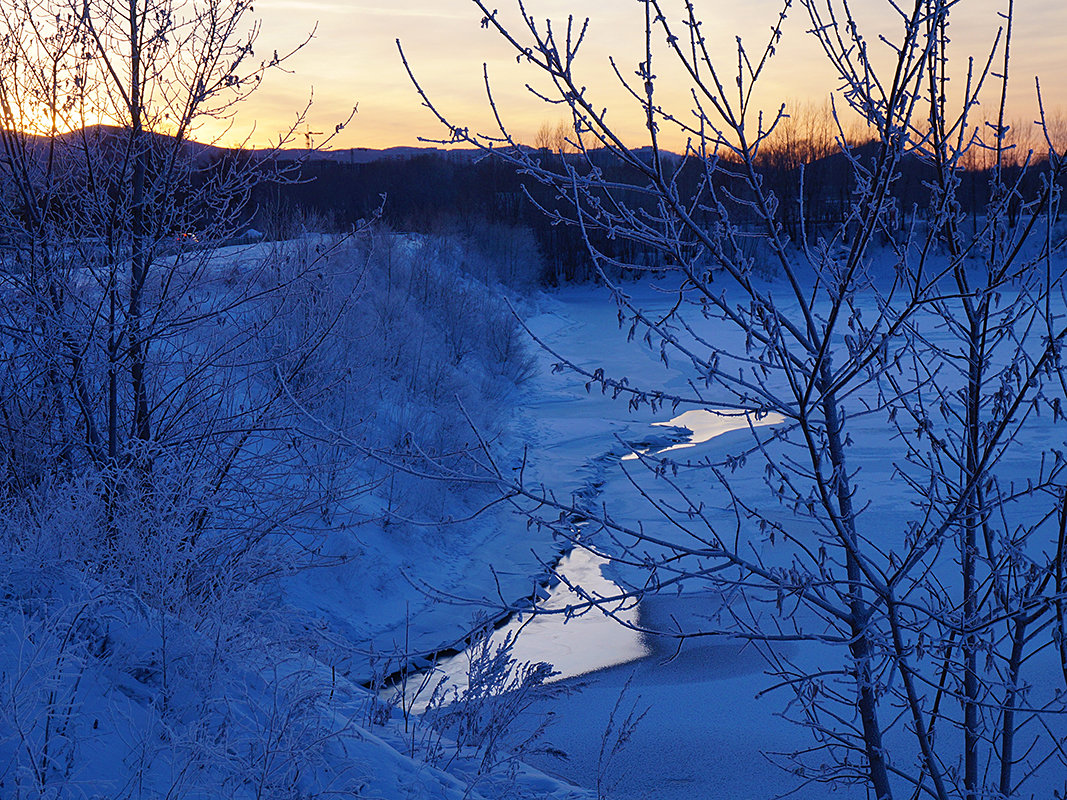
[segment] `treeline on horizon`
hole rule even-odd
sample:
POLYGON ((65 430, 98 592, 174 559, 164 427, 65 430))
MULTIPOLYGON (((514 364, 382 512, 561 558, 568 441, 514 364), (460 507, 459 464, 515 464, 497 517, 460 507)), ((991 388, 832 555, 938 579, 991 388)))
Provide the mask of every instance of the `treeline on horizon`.
MULTIPOLYGON (((553 212, 565 208, 548 188, 539 184, 502 157, 460 151, 428 151, 401 158, 384 158, 361 164, 335 159, 309 159, 298 166, 295 181, 261 186, 254 192, 255 226, 273 238, 284 238, 293 226, 343 231, 375 216, 392 229, 407 232, 460 235, 493 251, 535 246, 540 264, 539 282, 550 285, 591 280, 596 272, 580 229, 553 218, 553 212)), ((876 156, 878 143, 855 132, 846 156, 825 121, 813 125, 811 116, 795 124, 787 119, 779 132, 762 146, 759 157, 764 183, 778 198, 777 218, 790 241, 815 243, 845 222, 856 187, 856 171, 848 161, 870 162, 876 156)), ((903 159, 891 193, 895 211, 890 217, 893 228, 881 232, 884 241, 901 240, 907 227, 930 219, 928 185, 935 175, 931 163, 911 154, 903 159)), ((975 144, 957 174, 961 185, 959 213, 975 227, 981 225, 993 191, 995 150, 975 144)), ((544 128, 528 152, 531 157, 560 164, 563 159, 579 171, 596 167, 621 182, 634 183, 634 172, 605 151, 575 152, 562 131, 544 128)), ((1017 142, 1007 153, 1000 179, 1014 197, 1008 208, 1018 214, 1039 194, 1046 172, 1038 143, 1017 142)), ((716 176, 717 199, 730 205, 730 222, 751 238, 753 258, 758 262, 760 230, 753 215, 748 226, 742 182, 716 176)), ((628 240, 596 235, 591 244, 611 260, 637 266, 661 266, 660 256, 628 240)), ((700 159, 670 154, 684 197, 705 177, 700 159)), ((710 201, 700 212, 709 231, 721 223, 710 201)))

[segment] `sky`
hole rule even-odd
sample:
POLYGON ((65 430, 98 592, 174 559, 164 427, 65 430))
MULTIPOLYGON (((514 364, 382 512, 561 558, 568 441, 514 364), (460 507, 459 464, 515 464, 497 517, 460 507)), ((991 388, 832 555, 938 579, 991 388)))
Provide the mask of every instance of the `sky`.
MULTIPOLYGON (((309 100, 313 100, 307 121, 299 126, 296 145, 319 144, 358 102, 358 114, 332 142, 332 147, 382 147, 420 144, 420 139, 440 138, 448 132, 423 105, 402 65, 396 42, 399 38, 414 73, 436 105, 454 124, 492 133, 495 126, 486 98, 482 64, 487 67, 497 107, 516 138, 530 142, 543 124, 553 125, 565 116, 560 109, 533 99, 524 84, 539 77, 516 64, 514 55, 495 33, 481 28, 479 9, 468 0, 257 0, 253 13, 262 26, 256 52, 285 51, 314 31, 313 39, 287 63, 287 72, 270 74, 256 95, 245 102, 229 138, 251 133, 253 143, 264 144, 292 125, 309 100)), ((540 22, 549 17, 562 26, 569 15, 590 19, 590 29, 576 70, 583 84, 633 141, 640 136, 640 121, 611 72, 610 58, 630 77, 643 56, 642 7, 636 0, 527 0, 528 11, 540 22)), ((1017 0, 1012 67, 1012 115, 1022 120, 1037 117, 1033 77, 1043 75, 1042 87, 1048 108, 1067 107, 1067 59, 1062 34, 1067 30, 1067 5, 1060 0, 1017 0)), ((812 34, 806 10, 795 2, 784 25, 784 37, 760 84, 756 106, 769 111, 781 104, 825 103, 838 85, 812 34)), ((704 32, 726 64, 736 63, 736 36, 741 36, 751 54, 762 50, 782 5, 778 0, 710 0, 696 5, 705 18, 704 32)), ((968 54, 981 59, 1002 19, 999 15, 1008 0, 963 0, 956 8, 950 30, 958 64, 965 65, 968 54)), ((877 43, 877 34, 897 30, 887 1, 863 0, 856 4, 869 40, 877 43)), ((661 93, 670 106, 683 112, 688 109, 684 77, 661 62, 656 69, 661 93)), ((493 0, 503 16, 518 21, 513 0, 493 0)), ((666 0, 666 7, 682 9, 681 0, 666 0)))

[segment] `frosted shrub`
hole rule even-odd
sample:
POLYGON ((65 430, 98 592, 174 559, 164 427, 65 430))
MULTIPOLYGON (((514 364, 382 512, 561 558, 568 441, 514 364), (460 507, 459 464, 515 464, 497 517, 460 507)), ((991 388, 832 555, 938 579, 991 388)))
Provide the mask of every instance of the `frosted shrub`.
POLYGON ((541 284, 546 274, 545 262, 533 230, 520 224, 461 218, 451 225, 447 225, 432 237, 434 247, 441 255, 437 260, 442 264, 455 265, 455 269, 475 281, 489 286, 500 285, 513 289, 527 289, 541 284))
POLYGON ((514 323, 514 316, 509 309, 498 307, 487 311, 486 325, 483 330, 485 349, 489 359, 489 364, 495 375, 501 377, 509 384, 522 385, 535 376, 537 367, 536 359, 529 348, 528 340, 523 331, 514 323))
MULTIPOLYGON (((291 653, 311 646, 292 636, 297 623, 267 597, 263 575, 225 555, 206 537, 193 546, 174 516, 158 518, 152 535, 131 516, 117 528, 129 535, 121 550, 130 560, 85 564, 93 544, 78 551, 66 538, 102 521, 90 516, 86 526, 70 527, 76 514, 23 513, 3 520, 16 546, 5 550, 0 591, 0 796, 57 798, 91 796, 124 797, 122 786, 133 776, 148 796, 218 796, 220 786, 239 796, 300 797, 317 785, 345 786, 347 766, 330 751, 345 725, 328 706, 333 684, 308 659, 291 653), (31 546, 38 542, 58 546, 49 560, 31 546)), ((40 497, 40 503, 62 510, 58 497, 40 497)), ((80 505, 81 515, 92 512, 93 504, 80 505)))
MULTIPOLYGON (((72 783, 79 782, 80 751, 79 743, 91 735, 91 725, 80 712, 81 699, 78 688, 84 674, 87 654, 83 643, 71 636, 71 625, 80 610, 75 604, 63 604, 56 610, 43 601, 26 608, 8 601, 0 604, 4 622, 0 632, 6 645, 0 651, 0 766, 0 785, 15 796, 60 797, 72 783)), ((3 588, 10 591, 14 586, 5 580, 3 588)))
MULTIPOLYGON (((362 235, 310 274, 292 254, 277 260, 275 281, 292 286, 296 296, 265 308, 260 321, 268 357, 286 364, 299 363, 299 378, 286 384, 318 422, 308 421, 308 436, 329 438, 332 432, 359 444, 352 457, 363 462, 358 450, 379 452, 397 464, 421 465, 428 456, 446 465, 460 463, 474 440, 472 426, 489 437, 500 436, 514 386, 531 376, 534 362, 515 319, 497 291, 464 273, 464 253, 454 238, 375 233, 362 235), (310 332, 323 332, 316 340, 310 332)), ((391 468, 365 463, 361 466, 388 478, 379 490, 390 510, 403 506, 408 514, 437 508, 450 488, 421 482, 391 468)))
POLYGON ((493 642, 491 625, 478 628, 464 654, 468 661, 466 687, 446 689, 438 696, 426 715, 430 724, 456 744, 453 759, 460 757, 474 765, 476 775, 484 775, 500 768, 512 766, 526 753, 531 752, 544 731, 546 720, 522 722, 521 718, 535 702, 549 695, 544 683, 556 672, 546 663, 517 663, 512 656, 514 641, 510 633, 500 645, 493 642))
MULTIPOLYGON (((491 352, 491 342, 516 339, 515 325, 496 294, 433 257, 417 240, 382 233, 338 248, 324 236, 250 248, 174 268, 173 280, 188 283, 159 313, 159 332, 147 354, 150 438, 124 437, 113 460, 85 445, 78 402, 109 391, 106 347, 92 316, 74 313, 102 306, 97 286, 71 280, 71 317, 41 314, 35 340, 8 339, 0 353, 0 454, 5 483, 0 515, 0 617, 7 625, 0 647, 0 795, 59 797, 98 794, 121 797, 120 782, 136 777, 145 794, 191 796, 200 791, 267 797, 305 796, 319 786, 342 792, 348 785, 347 762, 337 751, 349 720, 337 710, 332 679, 307 656, 320 645, 303 616, 282 604, 282 577, 313 567, 352 561, 360 550, 339 528, 354 519, 398 519, 442 506, 446 488, 427 491, 404 471, 365 456, 381 452, 402 468, 431 454, 453 464, 464 458, 471 439, 470 422, 498 436, 509 398, 506 362, 515 351, 491 352), (61 393, 51 368, 71 369, 65 334, 93 343, 76 368, 86 396, 61 393)), ((9 322, 33 296, 12 290, 0 311, 9 322)))

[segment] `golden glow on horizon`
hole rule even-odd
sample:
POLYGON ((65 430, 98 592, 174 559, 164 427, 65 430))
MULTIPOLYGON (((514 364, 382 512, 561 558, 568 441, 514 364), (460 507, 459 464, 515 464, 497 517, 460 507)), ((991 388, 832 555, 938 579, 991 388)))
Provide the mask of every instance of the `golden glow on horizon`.
MULTIPOLYGON (((256 54, 280 53, 300 43, 314 27, 316 37, 281 70, 267 74, 259 90, 237 108, 233 120, 207 120, 191 134, 195 139, 231 146, 276 144, 282 131, 294 130, 289 146, 320 145, 358 102, 359 112, 332 142, 333 148, 415 146, 448 134, 421 102, 403 69, 395 41, 400 39, 414 72, 441 111, 473 131, 495 132, 495 124, 486 99, 482 65, 487 64, 496 103, 516 139, 532 143, 543 124, 556 125, 563 108, 545 105, 529 95, 524 83, 538 80, 491 31, 481 29, 478 9, 468 0, 258 0, 253 13, 262 23, 256 54), (309 98, 314 100, 306 120, 296 123, 309 98)), ((539 20, 549 17, 562 26, 569 14, 592 21, 578 69, 579 80, 632 144, 645 141, 641 116, 614 76, 609 58, 614 57, 621 73, 630 78, 643 55, 642 13, 637 3, 614 0, 527 0, 527 10, 539 20)), ((1032 0, 1016 6, 1010 118, 1029 122, 1038 116, 1033 76, 1040 75, 1047 109, 1067 107, 1067 60, 1057 32, 1067 29, 1067 5, 1057 0, 1032 0)), ((784 37, 756 93, 756 104, 769 115, 783 103, 823 106, 839 83, 806 27, 811 26, 802 7, 794 6, 784 28, 784 37)), ((735 36, 740 35, 752 50, 763 47, 781 6, 780 0, 749 0, 742 7, 736 3, 706 3, 706 36, 727 62, 736 61, 735 36)), ((1002 2, 976 0, 956 14, 950 30, 960 65, 972 53, 979 62, 998 25, 1002 2)), ((656 65, 662 103, 681 115, 688 112, 684 78, 661 59, 656 65)), ((863 3, 861 25, 869 25, 868 41, 895 25, 888 4, 863 3)), ((989 118, 999 87, 989 85, 981 115, 989 118)), ((517 21, 512 0, 501 0, 499 13, 517 21)), ((681 150, 685 141, 677 136, 668 146, 681 150)), ((962 86, 966 75, 959 74, 954 83, 962 86)))
POLYGON ((1 124, 6 129, 19 131, 35 136, 63 135, 88 127, 99 125, 121 125, 114 118, 100 113, 88 112, 81 112, 77 114, 69 114, 53 113, 51 109, 33 106, 29 108, 19 108, 13 107, 5 114, 1 124))
MULTIPOLYGON (((335 147, 382 147, 419 144, 418 137, 439 138, 447 133, 424 107, 403 71, 394 40, 400 38, 411 65, 436 104, 458 124, 489 132, 495 130, 482 83, 482 63, 487 62, 497 103, 517 138, 531 142, 543 123, 557 121, 560 109, 535 102, 522 87, 535 76, 515 64, 514 55, 490 32, 480 28, 477 8, 466 0, 399 0, 344 3, 340 0, 260 0, 255 10, 263 19, 261 46, 306 32, 314 18, 320 22, 315 40, 292 63, 293 75, 269 76, 260 92, 237 117, 238 129, 248 132, 248 119, 256 120, 256 141, 266 141, 290 123, 314 86, 314 105, 309 119, 310 131, 328 131, 358 100, 360 113, 334 143, 335 147), (298 13, 307 21, 302 28, 293 23, 298 13)), ((643 52, 640 6, 615 0, 528 0, 527 8, 537 19, 550 16, 561 25, 569 13, 593 18, 580 68, 581 80, 634 142, 643 141, 640 117, 629 111, 634 105, 617 86, 607 59, 615 56, 624 75, 631 75, 643 52)), ((1031 120, 1038 116, 1033 76, 1041 74, 1047 107, 1067 106, 1066 59, 1055 32, 1067 29, 1067 5, 1055 0, 1035 0, 1016 6, 1011 118, 1031 120)), ((756 98, 764 111, 773 112, 784 99, 822 105, 838 83, 810 34, 803 9, 794 7, 785 26, 785 36, 756 98)), ((709 38, 734 58, 734 36, 740 34, 752 47, 763 46, 781 5, 777 0, 750 0, 741 7, 735 3, 707 4, 709 38)), ((993 0, 977 0, 952 22, 953 45, 965 65, 967 53, 979 59, 1001 20, 1002 4, 993 0)), ((863 4, 866 16, 860 23, 893 28, 892 13, 871 13, 874 4, 863 4)), ((679 90, 665 101, 684 111, 688 98, 679 90)), ((514 14, 511 2, 500 2, 500 14, 514 14)), ((987 87, 986 107, 991 106, 995 87, 987 87)), ((867 38, 877 41, 873 28, 867 38)))

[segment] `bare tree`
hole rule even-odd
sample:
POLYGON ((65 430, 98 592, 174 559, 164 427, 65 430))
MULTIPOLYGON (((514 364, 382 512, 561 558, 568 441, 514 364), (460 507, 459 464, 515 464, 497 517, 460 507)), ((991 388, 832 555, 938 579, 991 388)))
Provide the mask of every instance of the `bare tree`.
MULTIPOLYGON (((207 290, 224 270, 215 250, 233 239, 248 216, 247 197, 257 182, 282 179, 269 152, 252 153, 193 141, 228 125, 237 107, 287 55, 258 60, 253 54, 259 27, 247 18, 251 4, 173 0, 111 1, 21 0, 4 7, 0 66, 0 180, 6 201, 0 208, 7 333, 14 345, 6 361, 14 390, 4 405, 9 475, 19 484, 64 463, 77 465, 86 460, 111 476, 118 498, 133 469, 147 475, 158 454, 204 440, 210 430, 223 430, 234 451, 215 460, 221 482, 249 438, 233 435, 246 425, 219 417, 222 386, 195 392, 168 367, 180 362, 204 379, 209 363, 222 364, 255 335, 227 324, 252 308, 265 289, 261 266, 246 259, 240 285, 223 297, 207 290), (189 329, 209 323, 233 336, 207 352, 181 354, 189 329)), ((285 145, 303 119, 301 114, 277 145, 285 145)))
MULTIPOLYGON (((285 180, 269 150, 253 152, 202 141, 224 133, 238 107, 286 54, 254 57, 258 29, 244 0, 16 0, 0 9, 0 492, 3 497, 5 616, 17 609, 25 621, 8 629, 14 652, 40 642, 43 655, 26 662, 5 651, 1 709, 5 791, 34 796, 64 796, 96 789, 79 783, 88 771, 109 796, 119 796, 124 775, 144 784, 129 792, 181 793, 185 786, 277 779, 276 794, 291 790, 337 729, 310 707, 324 707, 330 687, 305 668, 273 675, 276 707, 264 709, 251 676, 272 657, 276 668, 288 657, 261 611, 264 586, 278 572, 325 561, 314 552, 326 526, 315 516, 322 506, 365 490, 354 481, 333 483, 327 455, 314 464, 297 444, 301 418, 292 405, 327 391, 334 376, 305 379, 305 368, 351 297, 338 294, 313 323, 298 327, 301 311, 316 300, 309 274, 359 292, 360 257, 334 258, 326 240, 307 239, 292 245, 244 238, 250 192, 261 181, 285 180), (90 675, 133 678, 132 712, 102 698, 90 675), (92 765, 94 740, 113 736, 113 765, 92 765), (232 721, 261 711, 270 733, 232 721), (283 340, 288 352, 270 351, 283 340)), ((278 147, 303 123, 299 113, 278 147)))
MULTIPOLYGON (((891 6, 896 29, 868 31, 843 1, 802 0, 813 35, 839 76, 836 148, 851 173, 852 188, 844 218, 813 242, 803 233, 809 216, 799 189, 801 237, 791 243, 781 225, 781 198, 765 182, 760 157, 784 115, 761 115, 752 92, 772 62, 790 4, 785 3, 763 46, 717 53, 706 37, 695 4, 643 0, 645 53, 635 70, 615 68, 646 128, 645 148, 627 146, 575 69, 589 21, 539 22, 521 0, 514 24, 480 0, 473 0, 485 27, 512 46, 517 56, 573 115, 577 157, 554 161, 518 148, 502 119, 496 132, 480 135, 454 123, 419 89, 454 141, 493 149, 557 192, 556 219, 579 227, 632 335, 687 373, 689 392, 674 394, 556 356, 561 365, 633 406, 702 408, 782 415, 785 424, 751 428, 751 441, 725 459, 690 463, 642 454, 640 461, 658 481, 656 491, 633 479, 651 504, 648 519, 634 526, 516 479, 487 449, 483 466, 527 515, 584 545, 567 521, 576 513, 595 519, 612 557, 641 574, 626 587, 627 598, 694 583, 734 598, 728 620, 658 632, 680 638, 728 633, 761 646, 779 687, 791 692, 790 715, 811 730, 813 746, 788 758, 788 767, 805 780, 864 785, 874 797, 999 798, 1064 791, 1064 604, 1067 514, 1062 429, 1063 260, 1054 230, 1063 157, 1046 133, 1042 152, 1013 155, 1007 145, 1006 100, 1015 9, 1009 0, 986 53, 957 69, 948 56, 947 21, 967 4, 932 0, 891 6), (594 246, 601 233, 662 252, 677 302, 663 315, 643 307, 608 276, 643 266, 612 259, 594 246), (920 158, 936 177, 904 243, 875 247, 880 235, 897 226, 892 190, 905 158, 920 158), (969 235, 962 224, 961 171, 976 153, 990 154, 991 201, 969 235), (876 139, 861 151, 845 136, 844 106, 860 115, 876 139), (688 78, 689 106, 659 90, 666 61, 688 78), (979 96, 991 97, 1000 114, 990 127, 977 118, 979 96), (1041 189, 1033 198, 1021 194, 1023 175, 1039 176, 1041 189), (737 477, 748 469, 762 472, 762 492, 737 477), (668 131, 687 145, 679 158, 664 145, 668 131), (746 244, 755 234, 764 245, 757 257, 746 244), (803 642, 795 658, 777 645, 803 642), (766 259, 780 278, 764 282, 766 259), (950 103, 949 79, 963 88, 950 103)), ((610 611, 621 598, 585 595, 579 601, 610 611)))
POLYGON ((534 147, 552 153, 561 154, 574 152, 568 138, 572 134, 564 121, 560 119, 555 126, 546 121, 539 128, 533 142, 534 147))

